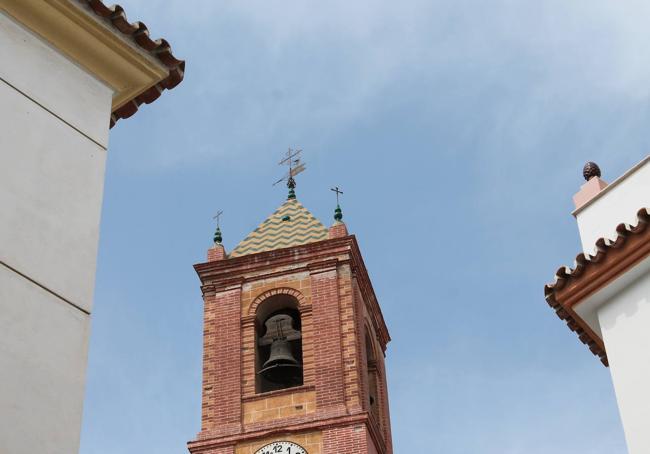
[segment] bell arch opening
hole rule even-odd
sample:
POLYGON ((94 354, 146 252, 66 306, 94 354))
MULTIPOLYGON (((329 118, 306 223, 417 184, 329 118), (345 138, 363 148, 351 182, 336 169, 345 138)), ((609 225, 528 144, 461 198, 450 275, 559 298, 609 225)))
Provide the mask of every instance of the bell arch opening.
POLYGON ((266 299, 258 306, 255 317, 255 384, 256 394, 299 386, 303 384, 302 324, 298 301, 294 296, 287 294, 276 294, 266 299))

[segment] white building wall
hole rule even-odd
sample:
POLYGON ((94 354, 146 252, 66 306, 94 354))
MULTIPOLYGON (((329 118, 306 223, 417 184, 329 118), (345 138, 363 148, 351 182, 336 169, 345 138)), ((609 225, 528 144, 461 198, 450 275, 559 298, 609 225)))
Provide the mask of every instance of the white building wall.
POLYGON ((594 254, 596 241, 601 238, 612 239, 616 238, 616 227, 621 223, 636 225, 637 221, 636 214, 640 208, 650 207, 650 155, 640 163, 600 192, 594 199, 574 212, 578 224, 583 250, 587 254, 594 254))
POLYGON ((79 130, 106 148, 108 147, 109 122, 112 99, 112 93, 109 88, 66 58, 65 56, 54 50, 45 42, 34 36, 11 18, 0 12, 0 35, 2 39, 0 47, 0 77, 19 91, 24 93, 37 103, 79 130))
POLYGON ((650 272, 646 269, 643 274, 633 282, 627 285, 618 293, 610 297, 598 310, 598 318, 606 349, 620 413, 630 454, 646 454, 650 452, 650 272))
POLYGON ((89 331, 112 92, 109 88, 0 12, 0 171, 0 453, 17 454, 35 453, 70 454, 78 451, 89 331))
POLYGON ((57 454, 70 454, 78 452, 89 328, 89 316, 65 302, 54 297, 49 292, 3 266, 0 266, 0 451, 7 454, 38 453, 57 454))

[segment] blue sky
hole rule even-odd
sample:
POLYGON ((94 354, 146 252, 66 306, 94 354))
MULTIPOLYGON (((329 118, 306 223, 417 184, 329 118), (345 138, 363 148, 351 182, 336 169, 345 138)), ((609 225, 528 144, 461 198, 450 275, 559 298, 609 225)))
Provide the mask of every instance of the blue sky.
POLYGON ((543 288, 560 265, 571 264, 580 247, 570 197, 580 188, 582 164, 589 159, 598 162, 609 182, 648 153, 649 139, 648 2, 479 0, 376 2, 366 0, 317 2, 305 1, 122 0, 130 19, 146 21, 154 37, 164 36, 188 65, 184 83, 112 130, 106 178, 81 454, 181 453, 199 429, 202 322, 202 302, 193 264, 203 261, 214 229, 211 216, 224 209, 222 228, 228 250, 285 200, 286 189, 270 185, 283 173, 276 163, 289 146, 303 148, 308 170, 298 180, 298 199, 327 225, 331 222, 335 201, 329 188, 338 184, 345 192, 341 202, 349 230, 356 234, 392 336, 387 363, 395 451, 500 454, 625 453, 625 446, 609 373, 544 303, 543 288))

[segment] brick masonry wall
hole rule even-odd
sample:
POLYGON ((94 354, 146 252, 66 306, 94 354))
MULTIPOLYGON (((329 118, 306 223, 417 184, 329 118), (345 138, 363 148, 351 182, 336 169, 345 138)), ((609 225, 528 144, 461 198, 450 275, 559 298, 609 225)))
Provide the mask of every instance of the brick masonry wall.
POLYGON ((354 425, 352 426, 339 427, 327 429, 323 431, 323 454, 368 454, 375 451, 370 451, 370 449, 375 449, 368 446, 369 438, 365 425, 354 425))
POLYGON ((315 351, 315 362, 317 370, 315 378, 317 410, 323 417, 345 414, 345 393, 343 375, 341 320, 340 312, 338 278, 336 269, 314 270, 311 277, 313 323, 318 329, 317 347, 315 351))
MULTIPOLYGON (((323 437, 321 431, 301 434, 294 434, 278 435, 274 436, 247 442, 239 443, 235 450, 235 454, 254 454, 258 449, 267 444, 276 441, 290 441, 296 443, 306 449, 309 454, 321 454, 328 451, 323 451, 323 437)), ((342 452, 339 454, 347 454, 342 452)))
POLYGON ((363 411, 362 404, 360 397, 361 365, 358 359, 358 353, 360 344, 359 339, 363 334, 358 331, 358 320, 361 316, 358 311, 359 307, 355 304, 350 266, 346 264, 338 267, 339 302, 341 318, 341 341, 343 365, 345 399, 347 408, 349 414, 355 414, 363 411))
POLYGON ((234 454, 236 453, 235 449, 235 445, 231 445, 233 446, 223 446, 218 448, 214 448, 203 451, 202 452, 201 454, 234 454))
POLYGON ((352 285, 353 299, 357 316, 356 319, 357 345, 357 359, 360 371, 359 394, 359 398, 363 410, 369 411, 369 391, 367 366, 366 345, 367 318, 364 302, 356 279, 352 279, 352 285))
POLYGON ((389 406, 388 393, 388 387, 385 366, 384 355, 378 355, 377 360, 377 367, 379 374, 380 407, 381 419, 380 423, 381 425, 382 435, 386 444, 386 451, 388 454, 392 453, 392 434, 391 430, 389 406))
POLYGON ((307 415, 315 412, 316 404, 315 391, 302 391, 300 392, 286 393, 279 395, 244 402, 243 411, 244 425, 248 424, 293 417, 307 415))
MULTIPOLYGON (((364 300, 369 288, 367 281, 358 282, 359 268, 352 269, 350 256, 339 251, 335 255, 310 257, 273 267, 272 257, 261 267, 259 261, 244 262, 236 272, 201 274, 205 300, 203 398, 202 430, 196 442, 190 443, 193 452, 212 454, 251 454, 269 441, 292 440, 308 449, 310 454, 392 454, 384 364, 380 339, 372 324, 376 322, 376 304, 373 293, 369 302, 364 300), (256 312, 266 299, 279 293, 288 294, 296 298, 301 317, 304 376, 303 387, 256 395, 256 312), (366 419, 365 412, 369 411, 365 340, 366 330, 374 343, 380 391, 377 397, 382 417, 366 419), (230 447, 208 448, 210 444, 233 443, 230 447), (382 445, 386 442, 386 448, 376 449, 373 440, 382 445)), ((234 263, 224 258, 213 263, 234 263)))
POLYGON ((235 288, 210 295, 205 296, 204 330, 202 426, 202 431, 217 431, 222 434, 241 432, 241 355, 240 312, 241 288, 235 288))
POLYGON ((378 392, 376 404, 378 407, 379 418, 374 418, 379 427, 380 432, 386 446, 386 453, 392 453, 392 435, 391 431, 384 355, 380 346, 379 340, 370 320, 363 297, 355 278, 352 285, 354 298, 357 304, 358 313, 362 315, 357 318, 357 322, 362 325, 357 328, 359 333, 363 333, 357 337, 359 353, 358 355, 361 373, 360 397, 364 410, 370 411, 369 395, 370 375, 367 367, 368 361, 366 353, 366 332, 368 337, 373 344, 369 348, 375 352, 376 368, 376 377, 378 392))
POLYGON ((330 227, 328 232, 328 236, 330 239, 333 238, 337 238, 344 237, 348 235, 348 233, 346 225, 342 222, 337 222, 330 227))
POLYGON ((215 244, 212 248, 208 249, 207 255, 207 259, 209 262, 212 261, 222 260, 226 258, 226 254, 223 245, 217 244, 215 244))

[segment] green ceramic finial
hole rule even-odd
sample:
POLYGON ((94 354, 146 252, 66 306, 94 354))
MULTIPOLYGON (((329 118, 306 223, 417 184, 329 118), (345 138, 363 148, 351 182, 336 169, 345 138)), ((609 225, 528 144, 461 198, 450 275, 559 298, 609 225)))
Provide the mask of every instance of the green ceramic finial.
POLYGON ((336 206, 334 217, 335 221, 340 222, 341 222, 342 218, 343 218, 342 211, 339 205, 337 203, 337 208, 336 206))
POLYGON ((222 235, 221 231, 219 227, 217 227, 217 228, 214 235, 214 243, 217 244, 221 244, 222 242, 222 235))
POLYGON ((293 177, 291 176, 290 176, 287 182, 287 186, 289 189, 288 199, 296 199, 295 189, 296 185, 296 183, 293 177))

